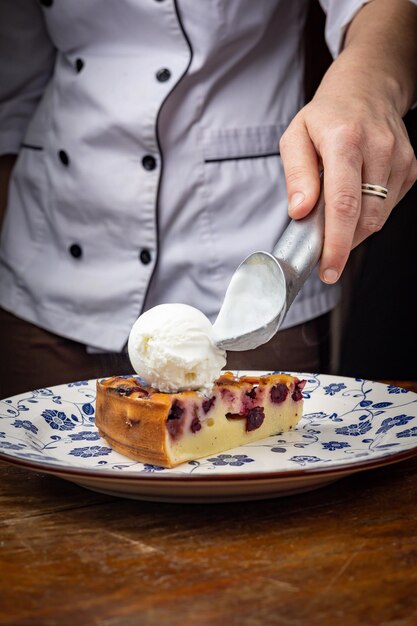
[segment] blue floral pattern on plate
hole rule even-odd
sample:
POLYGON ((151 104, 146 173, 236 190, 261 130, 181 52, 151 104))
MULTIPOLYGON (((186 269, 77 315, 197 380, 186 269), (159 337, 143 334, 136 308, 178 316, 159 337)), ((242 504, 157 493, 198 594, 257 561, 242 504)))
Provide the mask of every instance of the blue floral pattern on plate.
POLYGON ((319 470, 327 471, 339 468, 354 471, 357 465, 377 459, 381 465, 404 452, 417 453, 417 395, 400 388, 372 382, 358 378, 353 379, 314 374, 296 374, 307 381, 303 393, 305 400, 303 417, 295 430, 249 444, 244 447, 190 462, 173 469, 165 469, 154 465, 133 461, 113 451, 99 435, 94 422, 95 400, 95 381, 82 381, 26 393, 0 401, 0 458, 14 462, 22 461, 29 468, 65 475, 81 471, 90 476, 140 476, 144 481, 152 478, 198 476, 219 478, 238 475, 272 474, 280 478, 294 471, 310 473, 319 470))

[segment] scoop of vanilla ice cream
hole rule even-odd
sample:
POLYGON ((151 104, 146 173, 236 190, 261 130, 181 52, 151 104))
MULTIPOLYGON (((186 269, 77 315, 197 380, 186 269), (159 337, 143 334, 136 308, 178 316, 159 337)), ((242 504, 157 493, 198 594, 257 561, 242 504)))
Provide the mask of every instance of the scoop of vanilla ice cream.
POLYGON ((134 369, 145 382, 163 392, 174 392, 190 389, 200 389, 208 394, 214 381, 219 375, 226 362, 225 351, 217 347, 214 341, 212 324, 204 314, 192 306, 181 304, 161 304, 142 314, 134 324, 129 335, 128 350, 131 363, 134 369))

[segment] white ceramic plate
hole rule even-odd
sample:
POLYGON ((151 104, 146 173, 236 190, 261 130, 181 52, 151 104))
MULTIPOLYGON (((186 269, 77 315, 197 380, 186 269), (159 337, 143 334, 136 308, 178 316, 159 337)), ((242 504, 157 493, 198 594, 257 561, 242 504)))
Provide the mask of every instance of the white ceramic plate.
MULTIPOLYGON (((186 463, 174 469, 166 469, 133 461, 111 450, 106 442, 100 438, 94 423, 95 399, 95 380, 78 382, 30 392, 0 401, 0 459, 37 471, 55 475, 96 491, 124 497, 148 500, 184 502, 211 502, 260 499, 287 495, 317 488, 355 472, 371 469, 409 458, 417 454, 417 394, 395 387, 363 380, 312 374, 296 373, 298 377, 308 380, 303 392, 305 399, 303 417, 294 431, 266 439, 210 457, 186 463)), ((256 374, 261 372, 238 372, 256 374)))

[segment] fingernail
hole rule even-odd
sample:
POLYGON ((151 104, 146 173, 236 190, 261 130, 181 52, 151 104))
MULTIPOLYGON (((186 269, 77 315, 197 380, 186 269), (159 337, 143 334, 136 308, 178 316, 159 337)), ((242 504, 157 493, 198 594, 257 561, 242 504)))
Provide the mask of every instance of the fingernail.
POLYGON ((326 283, 333 284, 338 280, 339 275, 338 271, 332 268, 329 268, 323 271, 323 278, 326 283))
POLYGON ((305 197, 304 193, 300 192, 296 192, 291 198, 289 206, 289 211, 292 211, 297 207, 304 201, 305 197))

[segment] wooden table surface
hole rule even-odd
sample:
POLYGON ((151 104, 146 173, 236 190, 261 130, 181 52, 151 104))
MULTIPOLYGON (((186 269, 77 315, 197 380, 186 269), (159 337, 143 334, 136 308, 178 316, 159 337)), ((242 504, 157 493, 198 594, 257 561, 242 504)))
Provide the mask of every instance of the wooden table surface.
MULTIPOLYGON (((63 480, 0 462, 0 624, 27 626, 198 626, 203 625, 242 626, 359 626, 416 626, 417 620, 417 458, 383 468, 353 475, 324 488, 300 495, 257 502, 197 505, 165 504, 120 499, 91 492, 63 480)), ((417 391, 417 382, 407 386, 417 391)))

